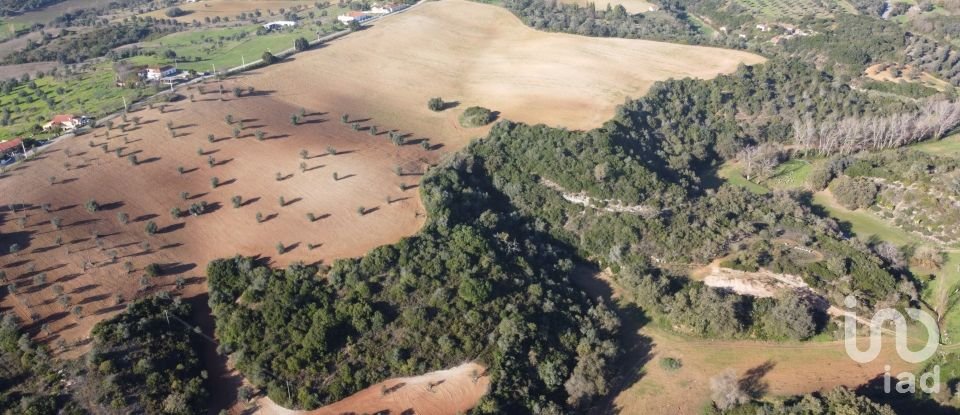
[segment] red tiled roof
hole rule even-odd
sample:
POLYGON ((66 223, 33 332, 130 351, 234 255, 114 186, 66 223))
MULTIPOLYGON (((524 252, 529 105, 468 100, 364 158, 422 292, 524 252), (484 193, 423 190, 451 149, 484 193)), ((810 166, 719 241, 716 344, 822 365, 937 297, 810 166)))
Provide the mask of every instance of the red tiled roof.
POLYGON ((366 15, 362 12, 358 11, 352 11, 348 13, 348 16, 356 18, 365 16, 366 15))
POLYGON ((22 139, 17 137, 16 139, 10 140, 4 142, 0 142, 0 153, 5 153, 12 149, 19 148, 21 147, 22 139))
POLYGON ((52 123, 56 124, 61 123, 59 124, 65 123, 71 121, 75 118, 73 115, 67 114, 60 114, 54 116, 51 121, 52 123))

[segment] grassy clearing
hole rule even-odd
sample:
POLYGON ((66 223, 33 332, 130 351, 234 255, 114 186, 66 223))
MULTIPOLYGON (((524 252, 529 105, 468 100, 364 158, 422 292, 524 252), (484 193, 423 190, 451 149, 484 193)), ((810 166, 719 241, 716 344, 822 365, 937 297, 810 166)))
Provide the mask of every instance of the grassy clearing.
POLYGON ((717 174, 720 178, 724 179, 729 183, 733 185, 743 187, 754 193, 761 194, 765 194, 770 192, 770 189, 746 179, 742 174, 742 170, 739 165, 733 164, 726 164, 718 170, 717 174))
POLYGON ((873 237, 893 243, 899 246, 923 243, 919 238, 895 227, 867 211, 851 211, 841 206, 833 199, 832 195, 826 192, 819 192, 814 195, 814 203, 824 208, 829 215, 843 222, 849 223, 851 231, 862 239, 869 239, 873 237))
MULTIPOLYGON (((156 56, 142 56, 131 59, 131 62, 139 64, 177 64, 179 68, 184 70, 211 71, 214 65, 220 70, 239 66, 246 62, 258 60, 264 52, 278 53, 293 47, 294 41, 301 37, 311 40, 316 39, 318 32, 329 33, 337 30, 333 23, 321 24, 306 23, 289 30, 262 35, 255 34, 260 25, 253 25, 236 28, 226 28, 204 29, 172 34, 142 45, 143 49, 157 52, 156 56), (163 51, 172 50, 178 55, 176 59, 163 58, 163 51)), ((326 11, 332 15, 341 12, 339 8, 330 8, 326 11)))
POLYGON ((960 134, 956 134, 939 140, 932 140, 923 142, 912 146, 914 148, 920 151, 940 156, 960 157, 960 134))
POLYGON ((764 185, 777 189, 795 189, 803 187, 806 183, 807 177, 812 169, 814 163, 804 160, 793 159, 786 162, 777 167, 772 177, 764 181, 764 185))

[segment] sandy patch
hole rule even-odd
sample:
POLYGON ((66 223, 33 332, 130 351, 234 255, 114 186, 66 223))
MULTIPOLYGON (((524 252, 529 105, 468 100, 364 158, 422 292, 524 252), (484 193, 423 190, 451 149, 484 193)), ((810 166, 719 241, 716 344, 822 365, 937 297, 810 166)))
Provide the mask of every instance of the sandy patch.
POLYGON ((336 403, 311 411, 296 411, 283 408, 277 405, 268 398, 263 398, 258 401, 258 413, 266 415, 328 415, 372 413, 435 415, 446 415, 464 413, 475 406, 488 390, 490 380, 488 376, 481 376, 486 369, 475 363, 467 363, 450 369, 432 372, 420 376, 391 379, 374 385, 336 403), (474 374, 478 375, 475 382, 474 374))
POLYGON ((893 67, 885 64, 875 64, 866 69, 864 75, 868 78, 878 81, 897 82, 895 83, 908 82, 917 82, 941 91, 945 90, 950 84, 926 72, 919 72, 914 79, 910 79, 917 70, 909 66, 905 68, 898 77, 892 71, 893 67))
MULTIPOLYGON (((706 286, 717 288, 725 288, 742 295, 748 295, 756 297, 775 297, 779 293, 785 290, 809 289, 808 285, 798 276, 787 274, 780 274, 761 269, 757 272, 748 272, 721 267, 716 261, 709 265, 709 271, 702 280, 706 286)), ((702 273, 694 273, 694 275, 702 275, 702 273)))

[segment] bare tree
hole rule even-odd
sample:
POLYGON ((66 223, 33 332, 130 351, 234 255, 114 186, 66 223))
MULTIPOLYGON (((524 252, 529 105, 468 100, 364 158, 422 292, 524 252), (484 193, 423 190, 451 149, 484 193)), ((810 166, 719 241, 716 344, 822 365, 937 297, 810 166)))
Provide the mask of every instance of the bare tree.
POLYGON ((711 397, 717 407, 722 410, 726 410, 749 401, 749 397, 745 392, 741 390, 736 374, 733 369, 728 368, 719 374, 710 379, 710 385, 712 393, 711 397))

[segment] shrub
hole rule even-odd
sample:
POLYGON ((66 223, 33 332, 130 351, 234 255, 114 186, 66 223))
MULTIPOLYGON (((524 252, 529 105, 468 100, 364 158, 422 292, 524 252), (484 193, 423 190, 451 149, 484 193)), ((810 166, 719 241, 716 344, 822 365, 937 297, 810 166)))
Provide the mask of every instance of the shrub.
POLYGON ((433 111, 438 112, 443 110, 445 105, 444 101, 439 97, 429 98, 427 108, 433 111))
POLYGON ((491 110, 479 106, 475 106, 466 109, 461 115, 459 119, 461 126, 468 128, 474 128, 486 125, 494 121, 495 116, 491 110))
POLYGON ((668 371, 676 371, 682 367, 682 363, 679 359, 668 357, 660 359, 659 363, 662 368, 668 371))
POLYGON ((183 10, 178 7, 171 7, 165 11, 165 15, 168 17, 173 18, 181 16, 182 16, 186 13, 183 10))
POLYGON ((279 60, 272 53, 268 51, 269 52, 264 52, 261 58, 263 62, 264 65, 270 65, 275 63, 279 60))
POLYGON ((830 186, 831 190, 839 203, 850 210, 869 207, 875 202, 878 190, 876 185, 870 179, 862 178, 853 178, 844 175, 834 180, 830 186))
POLYGON ((158 230, 158 226, 154 221, 150 221, 146 224, 145 228, 145 232, 149 235, 154 235, 158 230))
POLYGON ((144 270, 145 270, 146 274, 152 278, 154 278, 162 275, 162 270, 158 263, 152 263, 148 265, 147 265, 144 270))
POLYGON ((298 38, 294 41, 294 46, 297 51, 304 51, 308 49, 309 49, 310 45, 308 40, 302 37, 298 38))

